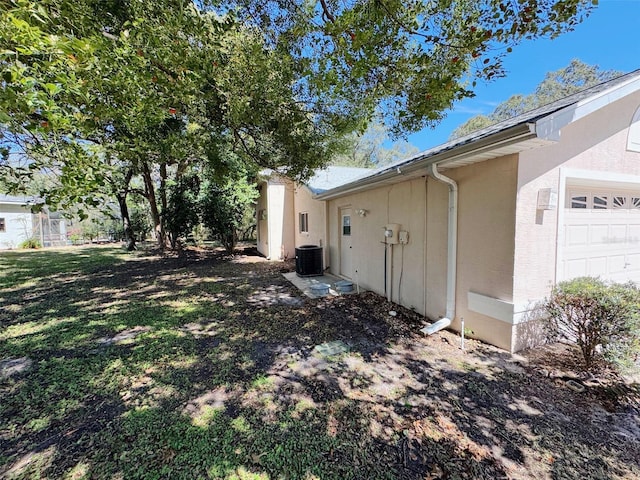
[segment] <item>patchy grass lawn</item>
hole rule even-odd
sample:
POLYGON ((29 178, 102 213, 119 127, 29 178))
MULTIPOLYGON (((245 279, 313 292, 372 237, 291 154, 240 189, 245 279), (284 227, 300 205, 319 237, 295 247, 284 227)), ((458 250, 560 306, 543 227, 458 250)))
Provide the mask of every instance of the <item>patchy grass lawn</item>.
POLYGON ((456 337, 446 332, 426 339, 417 334, 421 318, 394 305, 398 317, 389 316, 390 305, 374 294, 314 300, 302 297, 280 274, 291 265, 270 263, 248 251, 230 258, 214 251, 190 251, 174 258, 105 247, 0 253, 0 478, 130 479, 134 478, 299 479, 605 479, 640 478, 640 434, 637 399, 631 387, 600 383, 579 394, 552 376, 551 355, 534 355, 529 362, 471 340, 466 354, 458 350, 456 337), (350 351, 326 358, 314 350, 317 345, 336 341, 346 343, 350 351))

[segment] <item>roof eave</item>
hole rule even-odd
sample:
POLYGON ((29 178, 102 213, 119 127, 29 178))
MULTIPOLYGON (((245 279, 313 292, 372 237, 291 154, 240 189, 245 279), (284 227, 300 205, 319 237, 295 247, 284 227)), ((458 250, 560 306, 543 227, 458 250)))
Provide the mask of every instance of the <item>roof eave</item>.
MULTIPOLYGON (((352 193, 372 188, 385 183, 394 183, 406 180, 408 176, 424 176, 429 165, 436 163, 443 167, 455 168, 504 155, 504 153, 497 153, 506 147, 536 139, 535 124, 526 122, 481 138, 476 139, 457 146, 430 154, 414 157, 405 163, 397 165, 370 176, 318 194, 314 198, 320 200, 329 200, 352 193)), ((514 149, 513 153, 527 149, 524 145, 522 149, 514 149)))
POLYGON ((557 111, 543 117, 536 121, 535 125, 535 129, 539 138, 554 141, 559 141, 561 136, 561 129, 567 125, 576 121, 630 94, 640 90, 640 76, 635 76, 623 83, 615 85, 603 91, 567 106, 557 111))

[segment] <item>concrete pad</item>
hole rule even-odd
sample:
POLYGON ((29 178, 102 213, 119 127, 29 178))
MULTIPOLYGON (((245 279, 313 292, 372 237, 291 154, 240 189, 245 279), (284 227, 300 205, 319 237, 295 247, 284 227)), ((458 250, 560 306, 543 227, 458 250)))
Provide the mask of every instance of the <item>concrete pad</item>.
POLYGON ((338 292, 335 288, 335 283, 344 279, 333 275, 325 274, 320 276, 306 277, 299 277, 294 271, 282 274, 285 278, 300 290, 307 296, 311 298, 320 298, 324 296, 330 296, 349 295, 357 292, 357 290, 354 283, 354 288, 353 292, 338 292), (329 293, 326 295, 317 295, 312 290, 310 286, 320 284, 318 283, 330 284, 329 293))

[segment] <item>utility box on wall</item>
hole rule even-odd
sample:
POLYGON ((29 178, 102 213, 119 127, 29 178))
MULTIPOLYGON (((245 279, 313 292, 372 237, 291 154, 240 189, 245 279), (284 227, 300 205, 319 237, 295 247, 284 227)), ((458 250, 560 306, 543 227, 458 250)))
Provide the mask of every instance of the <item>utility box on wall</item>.
POLYGON ((538 191, 537 208, 539 210, 552 210, 557 207, 558 197, 557 191, 551 188, 543 188, 538 191))
POLYGON ((384 237, 385 243, 390 244, 399 244, 399 233, 401 225, 393 223, 394 224, 389 224, 385 225, 384 230, 384 237))

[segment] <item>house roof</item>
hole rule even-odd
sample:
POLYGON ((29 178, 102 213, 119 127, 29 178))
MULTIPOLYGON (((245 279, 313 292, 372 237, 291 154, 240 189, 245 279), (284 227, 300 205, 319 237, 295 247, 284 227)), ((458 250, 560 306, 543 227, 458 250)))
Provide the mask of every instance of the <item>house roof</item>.
POLYGON ((318 170, 305 184, 313 194, 319 194, 326 191, 357 180, 368 175, 373 171, 372 169, 351 167, 335 166, 328 166, 321 170, 318 170))
MULTIPOLYGON (((321 194, 322 192, 336 188, 344 184, 349 183, 366 176, 375 170, 367 168, 348 167, 340 166, 327 166, 316 171, 312 177, 303 184, 315 195, 321 194)), ((277 170, 269 169, 264 169, 259 174, 264 178, 284 178, 277 170)))
POLYGON ((640 90, 640 69, 584 90, 544 106, 522 114, 427 150, 374 171, 368 175, 317 194, 316 199, 327 200, 354 192, 387 184, 392 184, 425 175, 428 165, 436 163, 444 169, 459 167, 502 156, 521 152, 530 149, 551 144, 559 140, 563 127, 629 94, 640 90))
POLYGON ((30 205, 36 203, 35 197, 19 196, 15 196, 0 194, 0 204, 26 205, 30 205))

